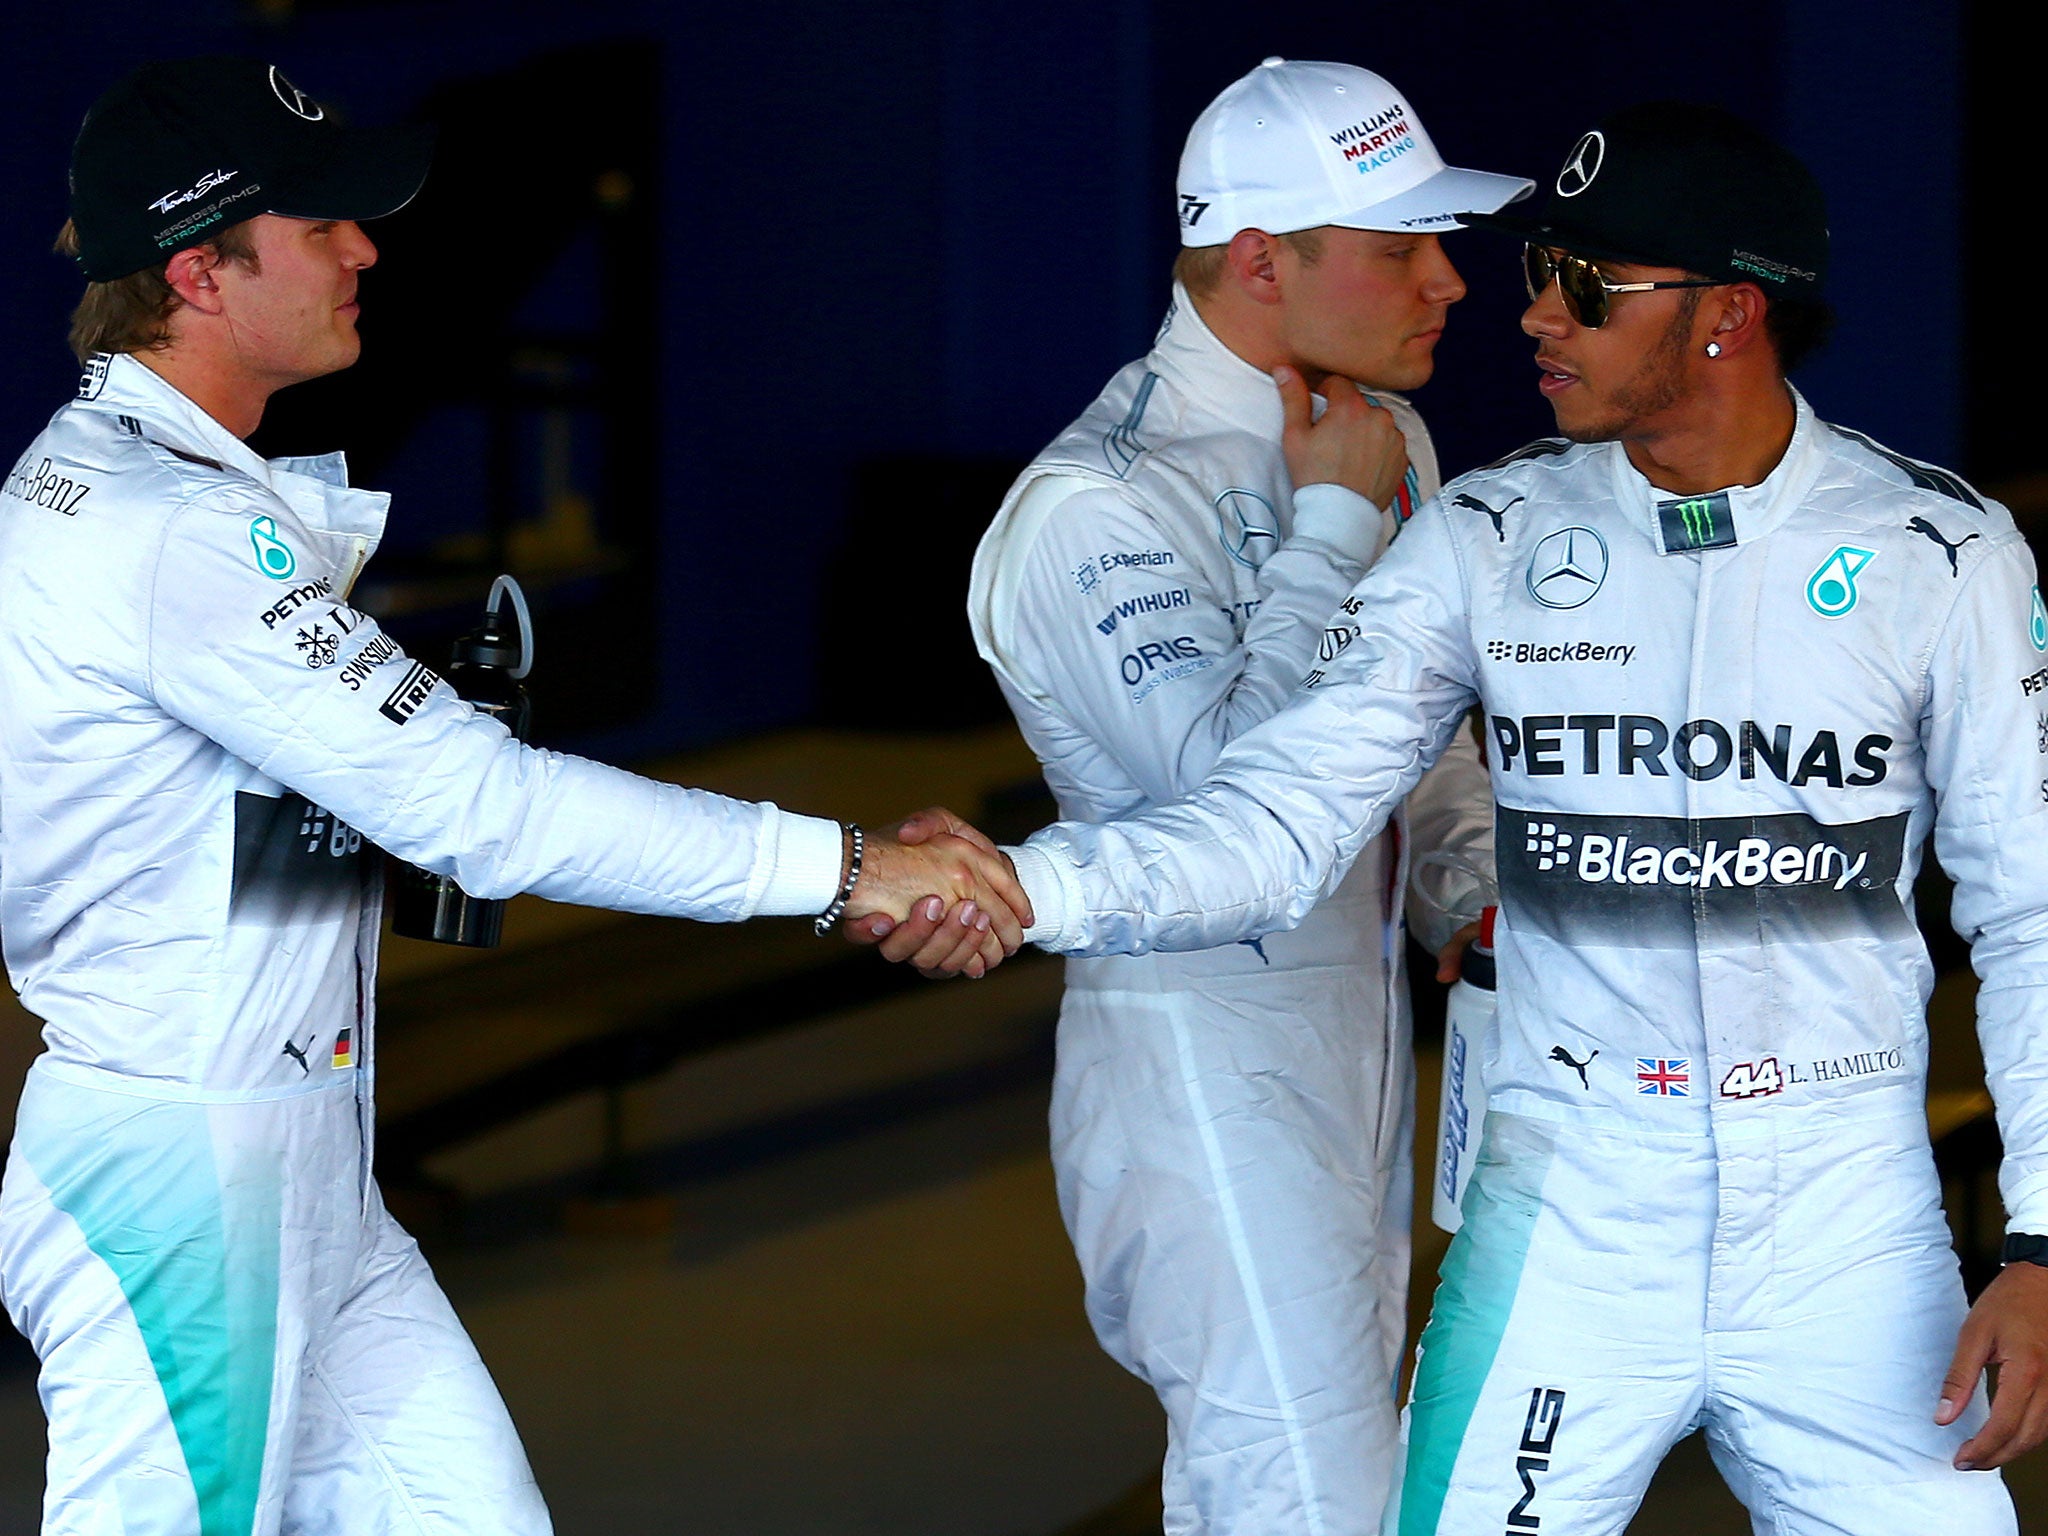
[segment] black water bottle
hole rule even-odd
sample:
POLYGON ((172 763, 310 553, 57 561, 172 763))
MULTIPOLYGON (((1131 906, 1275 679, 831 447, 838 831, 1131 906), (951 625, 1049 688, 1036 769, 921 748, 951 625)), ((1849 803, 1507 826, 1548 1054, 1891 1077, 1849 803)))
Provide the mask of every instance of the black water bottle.
POLYGON ((1481 932, 1468 946, 1462 958, 1460 979, 1488 993, 1495 992, 1497 985, 1497 972, 1494 948, 1494 935, 1498 909, 1496 905, 1487 905, 1480 916, 1481 932))
MULTIPOLYGON (((532 665, 532 631, 523 594, 511 576, 500 576, 494 584, 486 611, 476 627, 455 642, 445 680, 476 709, 499 719, 517 740, 525 741, 530 725, 531 701, 521 682, 532 665), (502 604, 509 595, 511 614, 504 613, 502 604)), ((392 930, 402 936, 471 947, 497 947, 502 933, 504 900, 470 897, 453 878, 394 861, 392 930)))

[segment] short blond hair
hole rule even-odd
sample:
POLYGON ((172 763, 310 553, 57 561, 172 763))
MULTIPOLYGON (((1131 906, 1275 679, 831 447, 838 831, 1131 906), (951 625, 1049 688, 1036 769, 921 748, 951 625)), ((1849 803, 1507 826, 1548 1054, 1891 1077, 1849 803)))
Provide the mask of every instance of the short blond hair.
POLYGON ((1214 246, 1183 248, 1176 257, 1173 269, 1174 279, 1193 297, 1206 297, 1218 287, 1227 269, 1227 246, 1214 246))
MULTIPOLYGON (((81 364, 96 353, 124 353, 159 350, 169 344, 169 320, 181 302, 160 264, 112 281, 89 283, 71 319, 68 342, 81 364)), ((233 260, 253 270, 259 266, 252 229, 247 220, 228 226, 204 244, 225 260, 233 260)), ((75 224, 67 219, 54 244, 58 254, 76 258, 80 248, 75 224)))
MULTIPOLYGON (((1173 272, 1174 279, 1193 297, 1205 297, 1213 293, 1222 282, 1228 268, 1228 244, 1211 246, 1183 248, 1176 257, 1173 272)), ((1324 251, 1324 242, 1320 227, 1280 235, 1276 237, 1292 249, 1304 265, 1313 265, 1321 259, 1324 251)))

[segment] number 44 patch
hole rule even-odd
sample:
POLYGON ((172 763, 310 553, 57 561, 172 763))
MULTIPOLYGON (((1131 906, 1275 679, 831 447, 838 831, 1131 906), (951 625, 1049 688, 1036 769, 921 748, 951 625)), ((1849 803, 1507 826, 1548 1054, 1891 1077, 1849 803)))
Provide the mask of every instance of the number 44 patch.
POLYGON ((1734 1099, 1747 1099, 1777 1094, 1783 1090, 1785 1081, 1775 1056, 1756 1062, 1736 1063, 1723 1078, 1718 1089, 1719 1096, 1734 1099))

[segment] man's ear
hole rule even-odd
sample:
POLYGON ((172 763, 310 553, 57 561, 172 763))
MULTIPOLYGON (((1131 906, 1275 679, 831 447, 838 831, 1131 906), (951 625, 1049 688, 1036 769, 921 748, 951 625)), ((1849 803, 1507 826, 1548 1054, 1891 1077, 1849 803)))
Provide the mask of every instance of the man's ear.
POLYGON ((206 314, 221 313, 222 299, 217 274, 224 261, 217 248, 209 245, 186 248, 176 253, 166 264, 165 279, 182 303, 206 314))
POLYGON ((1709 302, 1702 306, 1702 317, 1708 327, 1703 341, 1718 344, 1719 355, 1731 356, 1765 342, 1764 318, 1769 300, 1754 283, 1738 283, 1710 291, 1709 302))
POLYGON ((1279 242, 1276 237, 1256 229, 1249 228, 1239 232, 1227 245, 1226 256, 1232 284, 1246 297, 1257 303, 1271 305, 1280 302, 1281 294, 1277 261, 1279 242))

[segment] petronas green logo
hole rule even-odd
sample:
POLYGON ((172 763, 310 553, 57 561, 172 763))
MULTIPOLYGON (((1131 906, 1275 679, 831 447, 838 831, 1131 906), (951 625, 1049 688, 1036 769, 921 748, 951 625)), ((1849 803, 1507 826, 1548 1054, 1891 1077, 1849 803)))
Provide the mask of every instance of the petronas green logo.
POLYGON ((1874 557, 1874 551, 1845 545, 1837 547, 1813 573, 1806 585, 1806 598, 1813 611, 1825 618, 1838 618, 1850 613, 1858 601, 1857 576, 1874 557))
POLYGON ((250 526, 250 538, 258 567, 265 575, 277 580, 288 580, 295 574, 296 560, 293 553, 280 537, 275 519, 267 515, 253 519, 250 526))
POLYGON ((2029 631, 2031 643, 2037 651, 2048 652, 2048 607, 2045 607, 2040 589, 2037 584, 2032 591, 2029 631))

